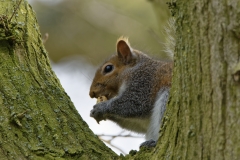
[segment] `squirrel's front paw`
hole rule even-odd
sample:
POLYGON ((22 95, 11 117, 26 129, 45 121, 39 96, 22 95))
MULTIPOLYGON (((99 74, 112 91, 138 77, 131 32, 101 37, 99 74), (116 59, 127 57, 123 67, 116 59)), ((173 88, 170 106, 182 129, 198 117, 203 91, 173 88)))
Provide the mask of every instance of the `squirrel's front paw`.
POLYGON ((101 120, 105 120, 103 110, 103 106, 99 105, 101 104, 98 104, 94 105, 93 109, 90 111, 90 117, 93 117, 97 122, 98 124, 101 120))

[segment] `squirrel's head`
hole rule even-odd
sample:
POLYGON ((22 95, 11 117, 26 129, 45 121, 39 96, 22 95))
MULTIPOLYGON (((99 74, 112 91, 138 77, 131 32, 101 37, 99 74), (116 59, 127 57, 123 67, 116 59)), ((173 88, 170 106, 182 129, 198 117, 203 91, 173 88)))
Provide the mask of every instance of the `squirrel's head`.
POLYGON ((117 53, 112 56, 101 65, 98 69, 95 74, 95 76, 91 85, 89 94, 91 98, 97 98, 101 96, 104 96, 108 98, 106 99, 111 99, 117 95, 122 83, 127 77, 128 76, 123 74, 126 69, 132 66, 136 63, 136 59, 138 55, 137 51, 133 50, 130 45, 127 38, 121 37, 117 42, 117 53))

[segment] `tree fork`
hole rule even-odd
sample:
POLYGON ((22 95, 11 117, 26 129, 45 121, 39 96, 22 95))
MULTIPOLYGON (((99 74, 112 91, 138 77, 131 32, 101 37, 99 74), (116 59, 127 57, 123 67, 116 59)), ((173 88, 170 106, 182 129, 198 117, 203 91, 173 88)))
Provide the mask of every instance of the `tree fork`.
MULTIPOLYGON (((174 70, 170 101, 164 118, 157 147, 150 150, 144 148, 125 157, 128 159, 240 159, 240 123, 239 119, 240 115, 240 84, 239 80, 240 72, 239 62, 240 52, 240 4, 239 0, 219 1, 193 1, 181 0, 174 2, 172 14, 176 17, 177 37, 176 53, 174 59, 174 70)), ((113 159, 117 156, 101 142, 89 129, 85 122, 81 119, 69 98, 63 90, 57 78, 51 69, 47 54, 42 44, 41 38, 35 16, 26 1, 22 2, 17 13, 10 22, 6 20, 12 15, 18 1, 4 0, 1 4, 0 12, 1 16, 0 21, 0 76, 1 80, 0 87, 0 129, 1 133, 0 140, 0 159, 35 159, 48 158, 77 159, 81 158, 90 159, 113 159)))

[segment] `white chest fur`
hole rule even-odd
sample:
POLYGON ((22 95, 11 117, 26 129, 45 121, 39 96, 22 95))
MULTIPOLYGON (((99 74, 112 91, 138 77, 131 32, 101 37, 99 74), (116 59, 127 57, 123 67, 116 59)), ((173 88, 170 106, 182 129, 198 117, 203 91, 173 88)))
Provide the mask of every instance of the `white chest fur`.
POLYGON ((158 94, 157 98, 155 102, 150 121, 146 135, 146 140, 152 140, 150 139, 157 141, 159 137, 159 132, 162 120, 162 118, 164 114, 166 108, 166 104, 168 100, 169 93, 169 89, 168 88, 164 88, 159 91, 158 94))

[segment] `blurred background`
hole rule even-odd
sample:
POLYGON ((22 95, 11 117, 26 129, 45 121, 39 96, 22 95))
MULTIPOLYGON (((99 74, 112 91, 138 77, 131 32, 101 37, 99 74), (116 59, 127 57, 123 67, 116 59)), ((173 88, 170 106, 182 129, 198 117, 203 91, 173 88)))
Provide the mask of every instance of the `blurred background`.
POLYGON ((163 47, 165 42, 164 28, 169 18, 170 12, 165 0, 99 0, 28 0, 36 13, 43 39, 46 40, 45 47, 49 54, 53 69, 60 80, 63 87, 70 97, 82 118, 86 121, 91 129, 95 134, 99 135, 102 140, 118 154, 122 153, 127 154, 131 149, 138 150, 139 146, 144 140, 144 135, 134 134, 128 131, 122 129, 112 122, 107 121, 103 121, 98 124, 94 119, 89 116, 91 110, 97 99, 91 99, 88 94, 91 83, 97 66, 106 58, 115 52, 115 47, 117 39, 122 35, 128 37, 132 47, 142 51, 157 58, 168 59, 163 47))

